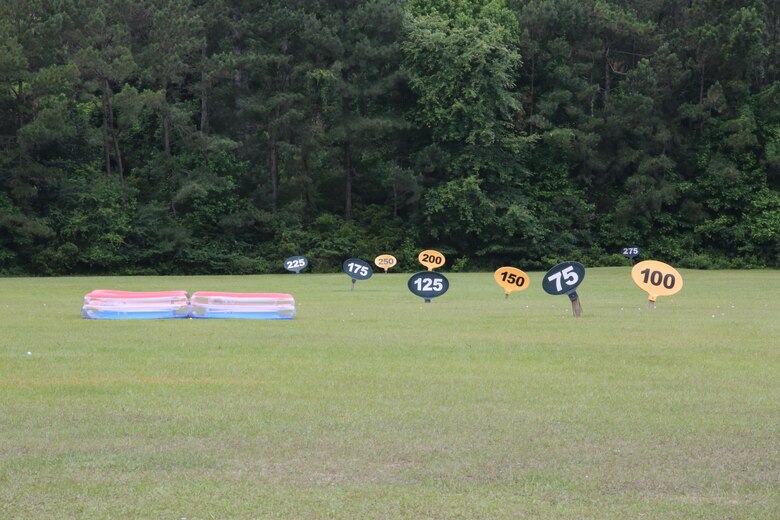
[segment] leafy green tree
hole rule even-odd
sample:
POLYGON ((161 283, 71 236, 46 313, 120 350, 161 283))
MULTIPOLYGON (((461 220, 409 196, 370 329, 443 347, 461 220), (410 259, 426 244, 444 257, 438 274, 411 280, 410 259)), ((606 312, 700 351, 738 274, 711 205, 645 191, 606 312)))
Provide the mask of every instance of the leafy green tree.
POLYGON ((345 220, 351 220, 354 206, 355 177, 361 177, 371 183, 381 181, 374 173, 379 163, 369 159, 382 151, 384 142, 406 126, 399 113, 393 111, 403 79, 399 41, 402 25, 402 3, 397 0, 371 0, 367 2, 346 3, 336 2, 328 10, 330 14, 324 21, 331 36, 324 65, 311 73, 320 97, 319 109, 322 115, 325 130, 322 143, 329 148, 330 162, 339 162, 342 171, 345 220))
POLYGON ((101 130, 103 146, 104 168, 107 175, 112 175, 112 163, 116 168, 121 187, 124 194, 126 173, 122 150, 120 131, 117 126, 113 97, 138 70, 130 48, 131 44, 129 30, 126 21, 128 3, 122 2, 108 3, 102 0, 92 0, 81 4, 69 14, 70 30, 65 33, 74 51, 70 61, 78 66, 82 76, 82 88, 95 97, 95 102, 101 107, 102 121, 101 130))
POLYGON ((255 139, 260 144, 256 156, 265 164, 270 185, 270 206, 275 212, 279 204, 282 171, 294 169, 296 155, 300 154, 301 133, 305 130, 307 109, 306 76, 313 67, 304 38, 307 23, 313 21, 311 16, 300 8, 290 8, 288 1, 268 4, 245 17, 242 24, 247 46, 241 58, 243 75, 248 85, 248 92, 241 100, 241 105, 253 123, 255 139))
POLYGON ((168 0, 161 2, 150 0, 142 4, 141 19, 138 27, 148 40, 138 58, 144 69, 142 80, 154 91, 158 92, 156 111, 160 117, 160 123, 162 155, 156 158, 157 168, 167 174, 167 190, 171 211, 176 213, 174 200, 179 181, 176 177, 176 170, 172 164, 173 146, 172 136, 175 131, 182 138, 192 132, 192 108, 183 97, 185 85, 196 70, 195 65, 200 58, 204 44, 202 20, 192 8, 190 0, 168 0))
POLYGON ((418 97, 413 116, 415 122, 430 133, 431 145, 418 155, 418 163, 429 172, 429 180, 439 180, 429 187, 425 197, 424 213, 433 238, 456 243, 460 254, 472 254, 484 249, 494 238, 504 245, 515 238, 509 231, 517 226, 502 223, 524 213, 515 211, 516 206, 529 198, 528 169, 523 165, 529 144, 523 135, 522 108, 515 86, 515 78, 521 62, 517 46, 518 26, 513 14, 503 2, 443 2, 434 3, 412 2, 407 6, 406 33, 403 46, 405 66, 409 72, 411 87, 418 97), (497 228, 508 232, 499 237, 493 232, 497 228))

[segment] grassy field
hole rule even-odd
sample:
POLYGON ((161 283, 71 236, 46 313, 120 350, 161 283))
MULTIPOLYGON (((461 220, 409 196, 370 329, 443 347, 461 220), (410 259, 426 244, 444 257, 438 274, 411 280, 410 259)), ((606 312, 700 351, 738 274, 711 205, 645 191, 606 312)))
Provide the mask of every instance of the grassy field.
POLYGON ((427 305, 406 290, 407 274, 376 274, 351 290, 345 274, 221 277, 0 279, 0 518, 579 518, 780 518, 780 271, 683 271, 684 291, 660 300, 652 313, 626 268, 590 269, 579 290, 584 317, 574 320, 568 299, 543 293, 540 273, 531 273, 531 288, 506 300, 490 274, 449 274, 449 293, 427 305), (82 296, 95 288, 135 290, 179 289, 293 293, 299 313, 293 321, 186 320, 92 321, 80 318, 82 296))

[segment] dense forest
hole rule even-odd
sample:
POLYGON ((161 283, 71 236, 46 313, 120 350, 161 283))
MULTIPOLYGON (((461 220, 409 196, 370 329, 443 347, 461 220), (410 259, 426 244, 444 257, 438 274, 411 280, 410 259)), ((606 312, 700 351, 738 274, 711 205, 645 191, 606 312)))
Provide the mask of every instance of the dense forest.
POLYGON ((570 258, 591 265, 619 264, 621 246, 640 245, 644 256, 695 268, 780 266, 780 2, 773 0, 3 0, 0 4, 0 274, 72 274, 263 273, 281 271, 284 257, 306 254, 314 271, 336 271, 346 257, 394 253, 403 268, 413 268, 419 250, 432 247, 446 253, 451 270, 485 269, 508 263, 533 270, 570 258))

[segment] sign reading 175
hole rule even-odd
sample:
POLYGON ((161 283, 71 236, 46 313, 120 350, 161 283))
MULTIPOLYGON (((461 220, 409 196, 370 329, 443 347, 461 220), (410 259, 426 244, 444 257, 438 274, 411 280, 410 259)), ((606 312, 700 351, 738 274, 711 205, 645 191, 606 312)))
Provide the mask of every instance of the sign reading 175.
POLYGON ((354 287, 357 280, 368 280, 374 272, 368 262, 358 258, 351 258, 344 261, 342 265, 343 272, 350 276, 352 279, 352 284, 351 289, 354 290, 354 287))

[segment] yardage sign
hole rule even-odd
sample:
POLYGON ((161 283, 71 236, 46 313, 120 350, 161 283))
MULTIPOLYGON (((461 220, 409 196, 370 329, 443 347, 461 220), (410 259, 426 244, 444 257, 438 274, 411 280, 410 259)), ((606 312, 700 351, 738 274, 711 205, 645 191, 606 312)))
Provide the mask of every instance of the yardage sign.
POLYGON ((308 264, 308 260, 303 256, 293 256, 284 260, 284 266, 286 270, 293 272, 297 274, 302 270, 306 268, 308 264))
POLYGON ((659 261, 651 260, 648 260, 637 263, 632 269, 632 279, 641 289, 648 293, 648 299, 653 303, 657 296, 669 296, 674 294, 681 290, 683 286, 683 279, 679 272, 671 266, 659 261))
POLYGON ((527 289, 530 284, 530 280, 527 274, 521 270, 513 267, 502 267, 494 272, 494 279, 505 291, 505 295, 507 296, 514 291, 521 291, 527 289))
POLYGON ((353 280, 367 280, 373 275, 373 271, 369 263, 359 258, 351 258, 344 261, 342 265, 343 271, 347 274, 352 277, 353 280))
POLYGON ((435 250, 425 250, 418 254, 418 261, 430 271, 434 269, 439 268, 443 266, 445 262, 445 258, 443 254, 435 250))
POLYGON ((385 273, 389 270, 387 269, 394 267, 397 263, 397 259, 393 255, 387 254, 383 254, 376 257, 374 261, 375 265, 380 268, 384 269, 385 273))
POLYGON ((633 259, 639 256, 640 252, 640 248, 637 246, 622 247, 622 255, 629 259, 633 259))
POLYGON ((421 271, 411 276, 408 282, 408 288, 412 293, 425 299, 429 303, 431 298, 440 296, 447 292, 449 285, 448 279, 443 274, 433 271, 421 271))
POLYGON ((545 275, 542 282, 544 291, 552 295, 559 295, 575 293, 576 288, 583 281, 585 274, 585 268, 581 263, 573 261, 568 261, 559 264, 550 269, 545 275))

